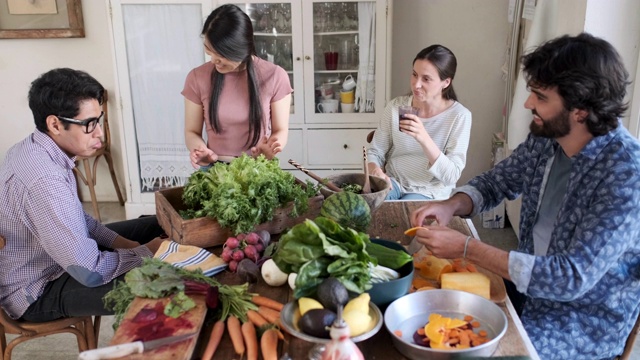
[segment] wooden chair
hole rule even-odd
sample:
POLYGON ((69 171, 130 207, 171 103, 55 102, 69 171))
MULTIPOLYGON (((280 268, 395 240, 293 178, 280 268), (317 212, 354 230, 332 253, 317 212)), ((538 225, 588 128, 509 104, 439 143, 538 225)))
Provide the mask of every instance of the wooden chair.
POLYGON ((107 104, 108 98, 107 92, 105 89, 102 107, 104 114, 102 127, 104 134, 103 144, 101 148, 97 150, 93 156, 87 157, 77 156, 77 164, 74 170, 75 173, 89 189, 95 217, 97 220, 101 221, 98 205, 95 192, 95 187, 97 180, 97 164, 99 159, 103 156, 107 162, 112 180, 121 206, 124 206, 124 199, 122 195, 118 184, 116 175, 114 170, 113 161, 110 150, 110 133, 108 119, 108 108, 107 104), (84 174, 78 169, 81 162, 84 168, 84 174), (90 162, 93 158, 93 166, 91 169, 90 162))
POLYGON ((638 335, 640 332, 640 316, 639 316, 631 332, 626 341, 625 346, 623 352, 616 360, 627 360, 629 359, 638 335))
MULTIPOLYGON (((32 339, 60 333, 73 333, 77 338, 79 352, 86 350, 96 348, 100 325, 100 317, 96 315, 94 324, 91 316, 64 318, 52 321, 39 323, 34 323, 10 318, 6 312, 0 306, 0 360, 10 360, 13 348, 21 343, 32 339), (6 334, 20 335, 7 343, 6 334)), ((0 251, 5 245, 6 241, 4 237, 0 236, 0 251)))

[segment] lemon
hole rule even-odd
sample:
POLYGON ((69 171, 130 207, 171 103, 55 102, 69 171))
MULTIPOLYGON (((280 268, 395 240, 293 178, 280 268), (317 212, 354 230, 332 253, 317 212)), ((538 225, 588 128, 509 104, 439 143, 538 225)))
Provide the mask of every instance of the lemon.
POLYGON ((322 309, 324 308, 320 302, 312 298, 305 297, 301 297, 300 299, 299 297, 298 304, 301 317, 302 316, 308 311, 314 309, 322 309))
POLYGON ((371 317, 368 313, 364 313, 356 310, 351 310, 343 313, 343 318, 349 327, 350 331, 350 336, 353 337, 360 335, 370 330, 372 321, 371 317))
POLYGON ((357 297, 350 300, 346 305, 343 312, 353 311, 351 310, 361 312, 367 314, 369 313, 369 309, 370 295, 366 292, 361 294, 357 297))

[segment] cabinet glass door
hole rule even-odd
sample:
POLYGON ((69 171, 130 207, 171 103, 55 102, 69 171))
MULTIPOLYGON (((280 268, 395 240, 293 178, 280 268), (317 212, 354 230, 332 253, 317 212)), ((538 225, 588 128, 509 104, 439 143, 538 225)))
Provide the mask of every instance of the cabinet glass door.
POLYGON ((375 39, 382 33, 377 30, 378 3, 374 1, 340 1, 336 2, 303 2, 303 12, 313 21, 305 29, 305 54, 312 53, 312 61, 305 62, 305 78, 313 81, 314 91, 305 96, 305 101, 313 106, 306 106, 308 123, 338 123, 375 122, 372 116, 376 111, 376 80, 384 88, 384 78, 377 76, 378 72, 377 49, 380 43, 384 44, 384 39, 375 39))
POLYGON ((299 52, 300 40, 295 41, 295 28, 299 29, 300 17, 300 6, 298 2, 293 3, 285 2, 266 2, 236 4, 248 14, 252 22, 253 27, 256 52, 257 56, 280 66, 288 73, 290 82, 294 90, 292 98, 290 123, 303 122, 303 102, 302 91, 295 92, 295 89, 302 89, 301 65, 299 56, 294 62, 294 52, 299 52))

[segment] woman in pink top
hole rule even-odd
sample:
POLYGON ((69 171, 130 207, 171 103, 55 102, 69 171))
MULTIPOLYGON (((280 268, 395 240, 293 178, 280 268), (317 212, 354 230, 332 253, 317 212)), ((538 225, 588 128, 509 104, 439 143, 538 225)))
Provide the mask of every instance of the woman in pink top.
POLYGON ((287 143, 289 114, 292 90, 287 73, 280 67, 256 56, 251 22, 249 18, 241 9, 234 5, 222 5, 214 10, 206 19, 203 29, 205 51, 212 60, 192 70, 187 76, 182 94, 185 98, 185 140, 190 153, 190 160, 195 168, 208 165, 223 157, 236 157, 246 152, 255 157, 263 153, 269 160, 282 150, 287 143), (202 135, 203 124, 206 124, 207 138, 206 145, 202 135))

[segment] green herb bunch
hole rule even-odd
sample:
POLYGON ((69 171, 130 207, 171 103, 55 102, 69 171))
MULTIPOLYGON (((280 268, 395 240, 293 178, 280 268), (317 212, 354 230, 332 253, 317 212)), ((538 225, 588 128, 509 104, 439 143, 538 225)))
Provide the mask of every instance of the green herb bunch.
POLYGON ((218 287, 220 304, 219 309, 219 318, 224 320, 231 314, 237 317, 243 322, 247 320, 246 315, 248 310, 257 310, 257 306, 251 301, 253 294, 248 292, 248 283, 241 285, 223 285, 214 278, 206 276, 199 270, 192 271, 176 267, 157 258, 144 258, 143 265, 128 272, 125 276, 125 281, 116 281, 114 288, 105 295, 103 299, 106 308, 115 312, 114 330, 118 327, 131 303, 136 296, 148 298, 160 298, 183 292, 185 288, 185 282, 194 281, 218 287))
POLYGON ((278 159, 268 160, 262 155, 255 159, 243 153, 241 157, 235 159, 229 164, 217 163, 207 171, 197 171, 192 174, 184 188, 183 195, 183 202, 189 209, 180 213, 183 217, 192 218, 207 216, 216 219, 222 227, 230 228, 234 234, 245 233, 253 231, 256 225, 272 220, 275 210, 291 202, 293 206, 290 216, 294 217, 305 212, 308 208, 308 199, 317 193, 318 187, 307 181, 306 189, 296 183, 294 176, 288 172, 281 170, 278 159))

